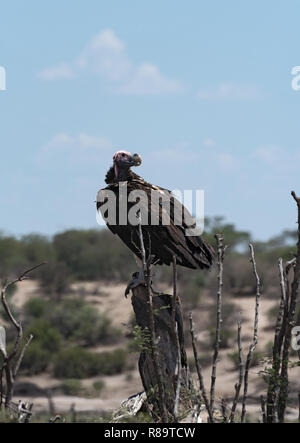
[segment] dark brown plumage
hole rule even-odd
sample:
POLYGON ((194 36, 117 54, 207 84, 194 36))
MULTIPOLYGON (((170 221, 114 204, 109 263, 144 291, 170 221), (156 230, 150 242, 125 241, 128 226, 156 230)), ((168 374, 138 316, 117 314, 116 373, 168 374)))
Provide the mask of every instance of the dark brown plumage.
MULTIPOLYGON (((143 209, 143 213, 149 217, 148 224, 142 226, 143 238, 147 257, 151 255, 152 263, 170 265, 175 254, 177 264, 188 268, 197 269, 209 269, 213 263, 214 253, 213 249, 199 236, 186 236, 186 228, 191 227, 192 221, 188 221, 189 226, 184 222, 188 219, 182 220, 182 226, 175 225, 174 220, 174 205, 179 205, 183 208, 181 204, 172 196, 169 209, 162 204, 159 205, 159 225, 154 225, 149 223, 151 215, 150 200, 150 195, 157 193, 157 197, 171 196, 169 190, 150 184, 134 173, 130 169, 131 166, 138 166, 129 152, 124 151, 120 151, 114 155, 114 166, 110 168, 106 176, 107 187, 103 191, 109 190, 115 194, 117 207, 116 208, 118 215, 119 205, 119 182, 127 182, 127 195, 132 191, 144 191, 147 198, 139 198, 139 204, 143 209), (161 223, 164 211, 168 211, 170 218, 170 222, 167 226, 161 223)), ((140 243, 138 233, 138 226, 133 226, 128 223, 124 225, 120 224, 117 216, 116 221, 116 225, 107 224, 108 228, 115 234, 119 236, 124 243, 128 246, 135 255, 141 258, 140 243)), ((102 215, 106 215, 103 203, 97 202, 97 209, 101 211, 102 215)), ((128 212, 136 203, 128 203, 128 212)), ((191 216, 185 208, 185 213, 191 220, 191 216)))

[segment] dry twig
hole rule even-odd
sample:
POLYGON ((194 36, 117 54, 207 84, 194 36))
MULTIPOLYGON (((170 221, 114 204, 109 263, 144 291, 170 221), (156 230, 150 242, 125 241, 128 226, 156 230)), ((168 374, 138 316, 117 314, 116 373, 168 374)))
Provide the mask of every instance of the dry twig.
POLYGON ((17 334, 15 342, 12 350, 8 355, 4 349, 0 349, 3 356, 3 364, 0 370, 0 407, 5 397, 5 408, 9 407, 12 399, 13 391, 16 377, 25 352, 33 337, 29 337, 29 338, 21 351, 20 355, 14 367, 12 364, 14 358, 20 349, 23 336, 23 330, 21 322, 17 321, 12 313, 6 298, 8 288, 19 282, 21 282, 28 278, 27 275, 38 268, 45 264, 44 262, 27 270, 16 279, 15 280, 4 284, 1 290, 1 302, 8 317, 11 324, 15 327, 17 334), (3 377, 5 373, 6 387, 6 394, 4 397, 3 388, 3 377))
POLYGON ((159 363, 159 358, 157 348, 157 341, 155 329, 155 324, 153 308, 153 295, 151 287, 151 267, 150 263, 151 257, 150 250, 149 252, 149 256, 147 261, 146 255, 143 236, 141 219, 141 215, 139 212, 138 219, 138 230, 142 259, 144 274, 146 282, 148 297, 149 311, 150 337, 151 349, 156 376, 158 385, 159 403, 161 417, 162 423, 168 423, 168 414, 166 404, 166 398, 165 391, 162 379, 162 375, 161 370, 159 363))
POLYGON ((241 421, 243 424, 245 420, 246 410, 246 405, 248 394, 248 383, 249 371, 252 360, 253 352, 255 351, 258 341, 258 331, 259 311, 259 307, 260 299, 261 295, 260 290, 261 285, 259 276, 258 276, 253 246, 252 244, 249 244, 250 251, 251 257, 250 261, 252 262, 253 271, 256 281, 256 293, 255 312, 254 327, 253 340, 250 346, 246 361, 245 367, 244 378, 244 390, 242 402, 242 410, 241 421))
POLYGON ((242 353, 241 329, 241 318, 239 318, 238 323, 238 336, 237 341, 238 345, 239 363, 239 378, 238 382, 235 386, 235 395, 232 406, 230 415, 229 420, 230 423, 233 423, 235 418, 235 413, 237 405, 239 400, 240 392, 243 380, 244 370, 243 358, 242 353))
POLYGON ((284 422, 285 413, 288 395, 288 386, 289 382, 288 375, 288 370, 290 350, 292 335, 292 330, 295 324, 295 319, 296 307, 298 296, 298 291, 300 276, 300 198, 296 196, 294 190, 291 194, 297 204, 298 214, 298 236, 296 260, 294 268, 294 274, 291 286, 291 290, 289 308, 287 316, 287 321, 282 353, 281 378, 280 388, 278 400, 278 416, 279 422, 284 422))
POLYGON ((223 267, 224 255, 226 248, 223 244, 223 236, 218 234, 215 237, 217 241, 217 249, 218 281, 217 308, 217 314, 216 335, 214 353, 213 358, 212 373, 211 377, 210 400, 210 408, 213 416, 214 411, 215 391, 216 376, 217 372, 217 367, 221 338, 222 316, 222 299, 223 277, 223 267))
POLYGON ((204 382, 201 365, 200 366, 196 344, 194 332, 194 327, 192 314, 191 312, 189 316, 190 326, 190 331, 192 342, 194 357, 197 372, 199 383, 201 395, 204 401, 205 406, 209 417, 209 422, 213 424, 214 420, 213 415, 211 410, 209 401, 206 392, 204 382))

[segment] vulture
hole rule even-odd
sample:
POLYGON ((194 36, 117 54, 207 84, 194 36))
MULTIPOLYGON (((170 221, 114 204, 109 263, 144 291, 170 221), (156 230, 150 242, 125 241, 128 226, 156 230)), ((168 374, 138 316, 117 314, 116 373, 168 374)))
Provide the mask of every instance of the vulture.
POLYGON ((99 191, 97 197, 97 207, 111 232, 118 235, 139 260, 143 258, 140 235, 142 231, 145 254, 148 261, 156 265, 170 265, 173 261, 175 256, 177 264, 187 268, 196 269, 208 269, 212 266, 214 258, 214 249, 198 235, 188 235, 189 228, 195 228, 195 221, 187 210, 174 196, 169 190, 149 183, 132 171, 130 167, 139 166, 142 162, 141 156, 125 151, 117 151, 113 157, 113 165, 108 171, 105 178, 106 188, 99 191), (125 213, 121 214, 120 205, 125 213), (114 204, 108 206, 109 201, 114 204))

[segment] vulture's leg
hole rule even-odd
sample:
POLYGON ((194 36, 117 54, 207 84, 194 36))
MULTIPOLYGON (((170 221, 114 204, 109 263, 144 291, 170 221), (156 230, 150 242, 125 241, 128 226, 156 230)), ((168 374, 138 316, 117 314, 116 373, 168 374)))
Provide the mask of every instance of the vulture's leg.
POLYGON ((125 297, 127 298, 131 290, 135 288, 140 285, 145 285, 145 278, 144 271, 143 267, 142 262, 135 254, 134 257, 138 266, 139 270, 140 271, 136 272, 132 275, 132 279, 127 286, 126 290, 125 291, 125 297))
MULTIPOLYGON (((125 297, 127 298, 131 290, 136 287, 140 285, 146 285, 146 283, 143 266, 142 262, 135 254, 134 256, 139 269, 140 270, 132 275, 132 279, 127 286, 126 290, 125 291, 125 297)), ((150 278, 151 280, 152 272, 152 268, 150 265, 150 278)), ((151 288, 154 293, 156 292, 152 289, 152 285, 151 287, 151 288)))
POLYGON ((132 278, 132 279, 127 286, 126 290, 125 291, 125 297, 127 298, 131 290, 135 288, 140 285, 145 285, 145 279, 144 272, 143 268, 140 268, 138 272, 133 273, 132 278))

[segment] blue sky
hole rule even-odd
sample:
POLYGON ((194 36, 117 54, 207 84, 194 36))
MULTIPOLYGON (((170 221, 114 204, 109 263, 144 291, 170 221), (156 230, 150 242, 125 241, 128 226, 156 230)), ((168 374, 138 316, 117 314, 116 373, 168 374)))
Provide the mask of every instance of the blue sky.
POLYGON ((32 232, 51 234, 64 229, 97 227, 94 206, 97 190, 104 186, 104 175, 116 150, 124 149, 141 154, 144 161, 138 172, 149 181, 171 189, 205 189, 206 216, 222 215, 242 229, 251 231, 256 239, 265 239, 287 228, 294 228, 296 219, 295 203, 290 196, 291 189, 300 192, 299 168, 300 162, 299 119, 300 115, 300 92, 292 89, 291 69, 300 64, 299 40, 298 35, 300 8, 298 0, 285 2, 222 0, 202 1, 198 0, 180 1, 89 0, 83 1, 12 0, 1 7, 0 24, 0 65, 6 69, 7 91, 0 91, 0 202, 1 210, 0 229, 17 235, 32 232))

